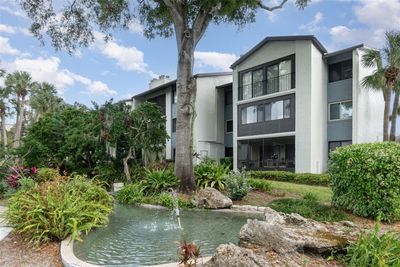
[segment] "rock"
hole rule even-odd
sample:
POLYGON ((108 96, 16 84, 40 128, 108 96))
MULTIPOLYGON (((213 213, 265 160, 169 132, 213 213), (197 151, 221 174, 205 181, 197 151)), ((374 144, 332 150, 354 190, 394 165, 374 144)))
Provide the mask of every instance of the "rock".
POLYGON ((199 191, 196 195, 192 200, 192 202, 196 207, 201 208, 211 209, 230 208, 233 204, 232 200, 228 197, 224 195, 216 189, 207 187, 207 188, 199 190, 199 191))
POLYGON ((347 244, 357 238, 359 231, 354 231, 350 234, 348 230, 343 224, 326 224, 305 218, 297 214, 286 214, 277 212, 271 209, 265 209, 265 221, 253 220, 249 220, 241 229, 239 235, 239 246, 247 248, 261 248, 266 251, 272 251, 280 253, 290 253, 297 252, 306 253, 329 254, 332 250, 339 251, 344 249, 347 244))
POLYGON ((267 267, 271 266, 262 256, 255 254, 252 250, 244 248, 239 247, 233 244, 224 244, 219 246, 218 246, 214 255, 207 263, 205 263, 204 267, 224 267, 228 266, 233 267, 267 267))
POLYGON ((343 226, 344 224, 344 226, 353 228, 356 227, 356 224, 350 221, 342 221, 343 222, 341 222, 343 226))

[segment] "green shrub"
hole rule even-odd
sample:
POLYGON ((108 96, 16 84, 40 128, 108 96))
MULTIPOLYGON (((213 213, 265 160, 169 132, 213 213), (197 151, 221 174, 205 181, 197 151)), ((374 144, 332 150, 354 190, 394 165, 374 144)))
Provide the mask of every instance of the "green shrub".
POLYGON ((360 216, 377 218, 379 215, 382 220, 388 221, 392 221, 400 219, 400 144, 393 142, 384 142, 380 143, 360 144, 337 148, 330 156, 329 170, 332 180, 333 204, 348 210, 360 216))
POLYGON ((28 178, 24 177, 20 179, 19 182, 20 185, 19 190, 29 190, 33 188, 36 184, 35 180, 31 179, 33 178, 28 178))
POLYGON ((249 178, 256 179, 263 179, 281 181, 297 183, 302 184, 315 185, 328 186, 330 183, 330 178, 329 174, 322 174, 300 173, 296 173, 284 171, 248 171, 249 178))
POLYGON ((161 193, 163 191, 168 190, 168 189, 176 186, 178 182, 178 179, 170 169, 146 169, 145 171, 146 173, 145 180, 142 180, 142 185, 144 189, 145 195, 161 193))
POLYGON ((6 183, 4 181, 0 181, 0 198, 4 197, 4 196, 6 193, 8 188, 7 187, 6 183))
POLYGON ((106 225, 108 221, 108 216, 112 209, 112 199, 104 189, 92 181, 86 180, 80 176, 76 176, 68 180, 45 182, 41 184, 36 184, 30 188, 16 192, 8 201, 8 209, 6 212, 6 218, 15 231, 21 234, 34 244, 38 244, 52 240, 63 240, 70 234, 72 239, 79 239, 79 232, 88 233, 92 228, 106 225))
POLYGON ((105 183, 110 187, 112 183, 117 182, 121 182, 125 181, 125 177, 122 168, 117 168, 111 163, 102 163, 104 164, 97 165, 94 169, 94 171, 96 175, 99 179, 100 180, 105 183))
MULTIPOLYGON (((133 181, 139 181, 145 179, 146 173, 145 169, 142 165, 138 164, 134 164, 129 167, 129 168, 132 180, 133 181)), ((125 180, 125 177, 124 178, 125 180)))
POLYGON ((49 168, 40 168, 37 173, 35 179, 35 181, 40 182, 38 183, 44 182, 51 181, 55 178, 60 176, 58 170, 49 168))
POLYGON ((220 163, 221 165, 228 166, 231 171, 233 168, 233 157, 225 157, 220 159, 220 163))
POLYGON ((332 207, 322 204, 317 201, 317 198, 314 194, 308 193, 301 199, 290 199, 292 198, 274 200, 269 203, 268 206, 280 212, 289 213, 297 213, 304 217, 313 219, 319 221, 339 221, 348 219, 345 213, 332 207))
POLYGON ((396 266, 394 267, 400 266, 400 233, 392 233, 388 232, 381 235, 379 229, 379 223, 376 223, 373 231, 369 232, 365 232, 361 234, 359 240, 355 244, 351 244, 348 248, 347 258, 349 267, 366 267, 373 266, 371 267, 396 266))
POLYGON ((267 180, 259 179, 249 179, 249 183, 252 188, 267 192, 271 190, 271 184, 267 180))
POLYGON ((129 184, 124 186, 121 190, 117 192, 115 196, 118 202, 124 204, 136 204, 144 201, 144 196, 143 191, 144 189, 141 183, 137 182, 135 183, 129 184))
POLYGON ((233 200, 240 200, 246 196, 251 189, 246 176, 246 174, 243 170, 243 172, 231 173, 232 174, 226 176, 226 187, 229 194, 229 197, 233 200))
POLYGON ((225 190, 225 176, 230 173, 229 166, 223 166, 225 165, 218 164, 213 160, 206 158, 200 164, 196 165, 194 170, 196 181, 197 186, 201 188, 210 187, 220 190, 225 190))
MULTIPOLYGON (((164 192, 158 196, 158 204, 170 208, 174 208, 174 201, 173 197, 170 193, 164 192)), ((191 202, 190 199, 185 199, 178 196, 178 204, 179 208, 184 208, 188 209, 190 208, 194 208, 194 206, 191 202)))

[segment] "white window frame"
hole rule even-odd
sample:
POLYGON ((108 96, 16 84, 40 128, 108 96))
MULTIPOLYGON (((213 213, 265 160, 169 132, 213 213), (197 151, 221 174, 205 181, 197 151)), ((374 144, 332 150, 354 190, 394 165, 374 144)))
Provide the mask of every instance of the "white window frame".
POLYGON ((331 114, 330 109, 331 111, 331 105, 338 104, 346 103, 351 102, 352 104, 352 100, 345 100, 343 101, 339 101, 333 102, 328 104, 328 121, 339 121, 352 120, 353 116, 353 104, 352 107, 352 116, 349 118, 343 118, 335 119, 331 119, 330 112, 331 114))

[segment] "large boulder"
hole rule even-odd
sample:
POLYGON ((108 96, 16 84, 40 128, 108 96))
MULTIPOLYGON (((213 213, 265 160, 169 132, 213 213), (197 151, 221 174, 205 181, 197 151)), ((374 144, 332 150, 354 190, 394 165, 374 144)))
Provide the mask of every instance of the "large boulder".
POLYGON ((213 257, 203 266, 206 267, 224 267, 228 266, 233 267, 267 267, 272 266, 261 256, 255 254, 252 250, 244 248, 239 247, 233 244, 223 244, 218 246, 213 257))
POLYGON ((223 194, 219 191, 213 188, 207 187, 207 188, 199 190, 199 192, 193 197, 192 202, 197 208, 213 209, 230 208, 233 204, 232 200, 228 197, 223 194))
POLYGON ((332 251, 338 251, 342 250, 351 242, 357 239, 359 231, 356 227, 350 227, 345 223, 322 223, 309 219, 304 218, 297 214, 288 214, 280 213, 268 208, 265 212, 265 221, 253 220, 249 220, 241 229, 239 235, 239 245, 246 248, 262 247, 265 251, 274 251, 280 253, 300 252, 305 253, 328 254, 332 251))
POLYGON ((306 261, 309 267, 320 266, 340 266, 340 263, 333 261, 327 261, 325 256, 329 255, 333 252, 337 252, 345 249, 346 245, 356 240, 361 230, 355 225, 346 221, 335 223, 323 223, 308 219, 296 214, 288 214, 277 212, 269 208, 265 208, 265 220, 249 220, 241 229, 239 235, 239 247, 232 244, 226 245, 220 245, 211 259, 205 266, 209 267, 230 266, 244 267, 251 266, 279 266, 296 267, 304 266, 306 261))

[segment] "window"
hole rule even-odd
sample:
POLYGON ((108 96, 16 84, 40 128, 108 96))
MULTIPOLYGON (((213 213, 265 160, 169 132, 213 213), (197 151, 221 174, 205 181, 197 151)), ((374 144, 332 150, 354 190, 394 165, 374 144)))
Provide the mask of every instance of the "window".
POLYGON ((225 147, 225 157, 233 157, 233 148, 231 147, 225 147))
POLYGON ((250 107, 243 108, 241 112, 242 114, 241 113, 242 124, 248 124, 257 122, 257 107, 255 106, 248 106, 250 107))
POLYGON ((344 101, 346 102, 330 103, 329 106, 329 120, 340 120, 351 119, 352 117, 352 101, 344 101))
POLYGON ((264 106, 262 105, 258 105, 257 110, 257 122, 261 122, 265 119, 263 118, 264 112, 264 106))
POLYGON ((239 100, 244 100, 268 94, 274 93, 291 89, 295 87, 294 80, 294 55, 280 59, 269 63, 256 69, 240 73, 239 100))
POLYGON ((177 94, 176 89, 172 91, 173 96, 172 99, 172 104, 176 104, 177 102, 177 94))
POLYGON ((348 79, 352 78, 352 59, 341 62, 332 64, 329 65, 329 82, 335 82, 341 80, 348 79))
POLYGON ((226 133, 232 133, 233 131, 233 120, 230 120, 226 121, 226 133))
POLYGON ((233 101, 233 98, 232 91, 226 91, 225 94, 225 105, 232 105, 233 101))
POLYGON ((291 103, 290 99, 284 99, 286 100, 282 100, 269 103, 265 104, 264 108, 264 112, 265 116, 264 119, 265 121, 276 120, 287 118, 291 118, 291 103))
POLYGON ((352 141, 351 140, 347 140, 345 141, 333 141, 329 142, 329 152, 333 151, 339 147, 344 146, 351 145, 352 143, 352 141))
POLYGON ((176 131, 176 118, 172 119, 172 132, 175 133, 176 131))
POLYGON ((244 73, 242 77, 242 99, 248 99, 252 98, 252 89, 251 85, 252 81, 251 82, 252 77, 251 72, 246 72, 248 73, 244 73))

